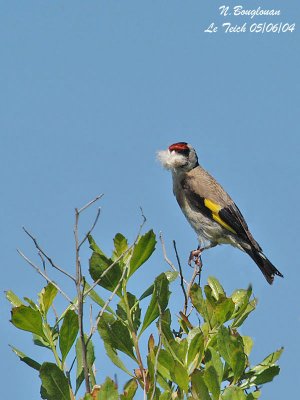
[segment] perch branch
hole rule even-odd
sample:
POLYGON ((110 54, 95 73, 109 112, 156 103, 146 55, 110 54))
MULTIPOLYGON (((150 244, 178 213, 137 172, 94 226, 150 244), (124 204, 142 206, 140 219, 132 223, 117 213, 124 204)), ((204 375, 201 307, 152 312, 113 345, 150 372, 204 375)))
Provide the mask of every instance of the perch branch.
POLYGON ((183 312, 185 316, 186 314, 186 313, 188 305, 188 298, 187 293, 184 286, 184 279, 181 264, 178 253, 175 240, 173 240, 173 245, 177 261, 179 269, 180 277, 180 286, 181 286, 184 297, 184 308, 183 312))

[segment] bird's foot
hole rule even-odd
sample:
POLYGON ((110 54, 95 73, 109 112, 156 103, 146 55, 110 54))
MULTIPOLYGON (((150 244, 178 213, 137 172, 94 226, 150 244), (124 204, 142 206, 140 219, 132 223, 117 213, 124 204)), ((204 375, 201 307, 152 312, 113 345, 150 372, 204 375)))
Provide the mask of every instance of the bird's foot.
POLYGON ((192 262, 194 262, 198 267, 202 267, 202 263, 201 256, 202 250, 199 246, 197 249, 198 250, 192 250, 190 253, 188 261, 188 263, 191 267, 192 262))

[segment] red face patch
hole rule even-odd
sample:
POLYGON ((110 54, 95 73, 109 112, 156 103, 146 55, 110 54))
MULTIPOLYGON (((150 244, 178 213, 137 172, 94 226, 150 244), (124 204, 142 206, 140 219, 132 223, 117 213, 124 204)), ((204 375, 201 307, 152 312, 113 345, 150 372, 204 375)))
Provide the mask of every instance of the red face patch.
POLYGON ((172 151, 182 152, 190 150, 189 149, 189 148, 186 142, 180 142, 173 144, 169 146, 169 150, 172 151))

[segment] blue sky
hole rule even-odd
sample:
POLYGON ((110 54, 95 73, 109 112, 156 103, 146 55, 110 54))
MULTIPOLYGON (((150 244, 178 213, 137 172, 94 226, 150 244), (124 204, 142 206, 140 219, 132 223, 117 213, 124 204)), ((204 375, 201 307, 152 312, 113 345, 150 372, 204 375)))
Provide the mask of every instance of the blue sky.
MULTIPOLYGON (((44 283, 16 253, 17 247, 36 260, 33 247, 20 228, 24 225, 36 235, 52 257, 71 272, 74 267, 73 236, 74 210, 100 193, 106 194, 101 201, 102 214, 93 236, 109 254, 114 234, 120 231, 133 240, 140 223, 140 205, 148 219, 146 228, 164 232, 169 255, 173 258, 171 242, 175 238, 182 260, 197 244, 195 235, 185 220, 172 194, 170 174, 163 170, 155 159, 156 151, 178 141, 189 141, 197 150, 200 163, 218 179, 235 200, 247 220, 253 234, 271 260, 285 276, 269 287, 250 257, 228 246, 219 246, 204 255, 203 282, 210 275, 216 276, 229 293, 236 288, 245 288, 251 282, 259 303, 257 310, 246 324, 243 333, 255 337, 252 361, 256 362, 282 345, 286 349, 280 362, 282 371, 275 381, 263 388, 263 399, 296 398, 299 369, 299 340, 300 316, 297 295, 299 286, 298 257, 299 214, 295 204, 299 194, 299 93, 300 85, 299 26, 293 33, 269 34, 243 33, 239 34, 203 33, 211 22, 221 25, 225 19, 217 14, 221 2, 165 0, 20 1, 0 1, 0 49, 1 53, 0 96, 0 149, 2 198, 1 215, 2 268, 1 291, 12 289, 20 296, 34 297, 44 283)), ((0 333, 2 347, 1 370, 3 396, 39 399, 39 381, 34 372, 20 362, 8 347, 10 343, 42 361, 45 354, 34 348, 28 334, 14 329, 9 322, 9 308, 3 293, 1 298, 2 322, 0 333)), ((242 4, 248 8, 280 8, 281 17, 235 18, 236 23, 277 22, 299 23, 299 1, 243 1, 238 2, 226 1, 228 5, 242 4)), ((139 294, 162 270, 167 270, 159 245, 154 257, 137 278, 135 289, 139 294)), ((102 353, 99 346, 98 381, 115 372, 114 366, 107 370, 101 364, 102 353)), ((90 225, 93 213, 90 209, 82 220, 82 233, 90 225)), ((87 268, 89 250, 82 251, 83 266, 87 268)), ((175 284, 171 290, 180 293, 175 284)), ((65 283, 71 294, 71 284, 65 283)))

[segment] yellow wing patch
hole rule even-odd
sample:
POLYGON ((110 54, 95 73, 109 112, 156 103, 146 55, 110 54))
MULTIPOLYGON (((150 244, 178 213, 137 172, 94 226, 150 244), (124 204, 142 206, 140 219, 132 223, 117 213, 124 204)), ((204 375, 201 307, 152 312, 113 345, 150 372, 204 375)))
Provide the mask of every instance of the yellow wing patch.
POLYGON ((205 198, 204 200, 204 204, 212 213, 212 218, 222 226, 231 232, 235 234, 236 234, 236 231, 230 227, 227 223, 222 220, 219 215, 219 211, 223 208, 221 206, 208 199, 205 198))

